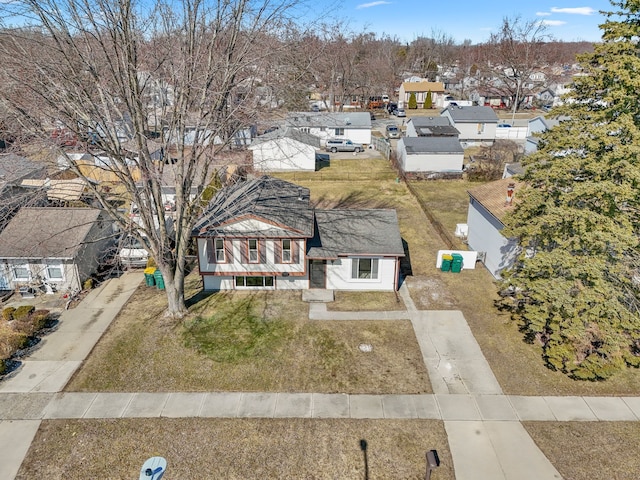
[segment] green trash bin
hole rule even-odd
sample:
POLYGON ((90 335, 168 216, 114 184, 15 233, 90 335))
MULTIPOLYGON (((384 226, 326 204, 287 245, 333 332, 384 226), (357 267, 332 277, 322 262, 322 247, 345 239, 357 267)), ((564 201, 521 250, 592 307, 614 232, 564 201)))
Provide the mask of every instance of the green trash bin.
POLYGON ((165 289, 165 285, 163 277, 161 272, 158 268, 154 273, 154 277, 156 285, 158 289, 163 290, 165 289))
POLYGON ((463 263, 463 258, 461 254, 452 254, 451 271, 454 273, 460 273, 463 263))
POLYGON ((154 268, 147 268, 144 270, 145 282, 146 286, 152 287, 156 284, 154 276, 156 269, 154 268))
POLYGON ((443 254, 442 256, 441 271, 445 272, 450 271, 452 263, 453 258, 452 255, 448 254, 443 254))

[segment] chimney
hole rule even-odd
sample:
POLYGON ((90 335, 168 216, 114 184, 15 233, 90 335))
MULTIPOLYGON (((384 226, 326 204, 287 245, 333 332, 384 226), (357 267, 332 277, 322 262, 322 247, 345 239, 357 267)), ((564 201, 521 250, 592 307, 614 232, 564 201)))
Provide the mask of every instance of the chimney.
POLYGON ((509 183, 507 189, 507 193, 506 197, 505 206, 509 206, 512 205, 513 201, 515 187, 515 183, 509 183))

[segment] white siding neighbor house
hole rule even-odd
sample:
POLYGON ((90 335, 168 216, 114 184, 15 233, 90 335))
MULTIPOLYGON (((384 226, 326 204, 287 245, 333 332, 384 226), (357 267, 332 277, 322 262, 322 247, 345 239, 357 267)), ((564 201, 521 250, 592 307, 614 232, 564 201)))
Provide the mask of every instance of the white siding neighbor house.
POLYGON ((255 138, 249 149, 252 153, 254 169, 258 171, 270 172, 285 171, 316 171, 316 153, 320 146, 319 138, 310 134, 291 128, 278 129, 255 138))
POLYGON ((470 199, 467 221, 468 229, 468 245, 470 249, 478 252, 478 257, 493 276, 499 280, 501 270, 510 268, 515 261, 520 251, 515 239, 510 239, 503 236, 501 232, 504 227, 502 220, 507 212, 513 209, 518 190, 524 185, 512 178, 507 178, 488 183, 468 191, 470 199))
POLYGON ((425 173, 429 172, 448 173, 461 173, 463 167, 464 151, 456 137, 404 137, 399 140, 397 144, 397 156, 399 165, 403 172, 408 173, 425 173))
POLYGON ((281 289, 396 290, 399 284, 399 267, 404 251, 395 210, 381 209, 359 210, 314 210, 310 203, 309 189, 272 177, 264 176, 234 184, 220 191, 212 200, 193 232, 198 248, 199 270, 205 290, 211 291, 235 289, 281 289))
POLYGON ((286 120, 286 126, 291 127, 305 133, 308 133, 320 139, 321 146, 324 146, 326 140, 331 138, 348 139, 356 143, 367 145, 371 144, 371 131, 372 127, 370 114, 366 112, 298 112, 289 114, 286 120))
POLYGON ((495 142, 498 118, 492 107, 482 106, 450 106, 441 112, 441 116, 447 116, 451 123, 460 133, 459 138, 462 146, 466 148, 472 146, 491 145, 495 142))

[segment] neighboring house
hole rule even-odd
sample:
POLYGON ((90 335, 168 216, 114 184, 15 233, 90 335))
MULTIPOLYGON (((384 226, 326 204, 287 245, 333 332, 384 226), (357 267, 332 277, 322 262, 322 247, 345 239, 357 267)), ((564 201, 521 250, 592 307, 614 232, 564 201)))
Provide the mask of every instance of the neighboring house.
POLYGON ((237 289, 283 289, 394 290, 398 288, 400 260, 404 253, 395 210, 381 209, 357 210, 316 210, 311 206, 309 189, 272 177, 265 176, 240 182, 219 191, 192 232, 197 244, 199 268, 205 290, 211 291, 237 289))
POLYGON ((460 143, 456 137, 404 137, 397 142, 397 155, 399 166, 404 173, 462 173, 464 155, 464 151, 460 143))
POLYGON ((56 291, 76 290, 81 288, 85 280, 95 273, 103 256, 114 241, 112 223, 101 210, 88 208, 38 208, 24 207, 14 217, 0 234, 0 288, 15 290, 25 286, 56 291))
POLYGON ((567 116, 553 117, 536 116, 528 121, 528 128, 525 146, 525 153, 529 154, 538 150, 539 134, 544 133, 560 123, 562 121, 570 119, 567 116))
POLYGON ((468 229, 468 245, 470 249, 478 252, 478 258, 483 261, 484 265, 495 278, 500 279, 500 272, 511 267, 515 261, 520 251, 519 247, 515 239, 509 239, 503 236, 501 232, 504 227, 502 221, 507 213, 513 209, 519 190, 523 184, 512 178, 505 178, 475 188, 468 191, 470 199, 467 221, 468 229))
POLYGON ((84 201, 88 204, 93 200, 93 195, 89 189, 86 181, 82 178, 62 179, 29 179, 21 181, 23 187, 37 190, 41 190, 46 193, 46 197, 49 202, 55 202, 60 203, 84 201))
POLYGON ((403 82, 399 90, 399 99, 398 101, 399 107, 407 108, 412 94, 414 94, 416 98, 418 108, 424 108, 424 103, 429 93, 431 93, 432 108, 437 108, 442 107, 445 96, 446 96, 443 82, 418 81, 420 82, 403 82))
POLYGON ((12 153, 7 154, 0 154, 0 232, 12 217, 22 206, 29 205, 39 205, 46 202, 44 195, 34 194, 33 190, 22 186, 23 181, 29 179, 44 179, 46 176, 46 169, 41 163, 37 163, 12 153))
POLYGON ((333 138, 348 139, 356 143, 367 145, 371 144, 371 132, 372 126, 369 112, 298 112, 289 114, 286 120, 286 126, 314 136, 319 138, 322 147, 328 138, 333 138))
POLYGON ((506 163, 504 169, 502 179, 513 177, 512 176, 524 174, 525 171, 523 165, 519 162, 515 163, 506 163))
POLYGON ((483 145, 492 145, 495 140, 498 121, 498 117, 492 108, 484 106, 450 106, 441 112, 441 116, 447 117, 452 125, 460 132, 459 139, 464 148, 483 145))
POLYGON ((284 128, 273 131, 257 137, 249 148, 252 153, 254 169, 258 171, 316 171, 316 152, 320 147, 320 141, 318 137, 293 128, 284 128))
POLYGON ((450 137, 458 137, 460 133, 456 128, 452 126, 448 117, 435 117, 417 116, 409 119, 406 125, 405 137, 437 137, 441 136, 450 137))

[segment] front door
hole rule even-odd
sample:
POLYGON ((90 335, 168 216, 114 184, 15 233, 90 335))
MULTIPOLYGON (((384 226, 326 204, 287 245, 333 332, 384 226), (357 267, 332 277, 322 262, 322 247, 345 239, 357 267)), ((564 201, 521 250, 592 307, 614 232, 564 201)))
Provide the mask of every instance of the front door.
POLYGON ((324 289, 326 286, 326 260, 309 260, 309 281, 310 283, 309 288, 324 289))

